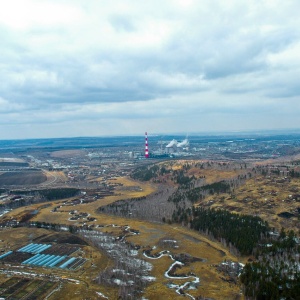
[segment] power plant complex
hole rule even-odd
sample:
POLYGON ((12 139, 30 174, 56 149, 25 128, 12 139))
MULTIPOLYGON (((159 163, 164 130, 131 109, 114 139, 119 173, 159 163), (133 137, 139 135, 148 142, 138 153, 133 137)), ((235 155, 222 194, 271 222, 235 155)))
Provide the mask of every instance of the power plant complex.
POLYGON ((186 138, 180 142, 174 139, 169 142, 165 142, 168 144, 163 147, 164 142, 160 141, 160 148, 155 151, 153 149, 150 156, 149 150, 148 137, 148 135, 146 131, 145 134, 145 150, 144 155, 146 159, 150 157, 165 155, 163 156, 170 155, 174 155, 189 151, 189 146, 190 144, 188 138, 186 138))
POLYGON ((182 141, 183 142, 178 142, 178 141, 174 139, 165 146, 165 152, 168 153, 173 153, 187 151, 189 150, 189 140, 187 138, 182 141))

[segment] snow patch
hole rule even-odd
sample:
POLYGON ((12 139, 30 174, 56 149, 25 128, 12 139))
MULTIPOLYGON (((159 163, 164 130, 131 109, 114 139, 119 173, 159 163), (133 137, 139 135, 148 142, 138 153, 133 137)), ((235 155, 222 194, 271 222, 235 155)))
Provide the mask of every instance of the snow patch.
POLYGON ((109 299, 109 298, 100 292, 96 292, 96 294, 102 297, 102 298, 109 299))

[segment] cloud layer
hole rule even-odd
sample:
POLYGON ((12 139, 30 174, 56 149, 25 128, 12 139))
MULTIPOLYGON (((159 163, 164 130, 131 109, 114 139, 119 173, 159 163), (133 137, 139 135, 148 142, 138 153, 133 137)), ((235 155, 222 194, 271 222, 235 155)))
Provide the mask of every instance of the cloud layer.
POLYGON ((128 134, 141 134, 146 130, 150 132, 197 132, 215 130, 230 130, 300 128, 300 87, 298 80, 300 73, 300 20, 298 16, 300 2, 296 0, 283 1, 273 0, 225 1, 217 0, 203 1, 183 0, 151 1, 123 0, 110 1, 106 0, 12 0, 0 2, 0 139, 17 138, 128 134))

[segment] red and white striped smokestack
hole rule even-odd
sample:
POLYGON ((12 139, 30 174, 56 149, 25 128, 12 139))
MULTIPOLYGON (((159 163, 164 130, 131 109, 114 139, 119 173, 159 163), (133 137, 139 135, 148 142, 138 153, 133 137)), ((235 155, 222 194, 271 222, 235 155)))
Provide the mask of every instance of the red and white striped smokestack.
POLYGON ((147 132, 145 132, 145 158, 149 158, 149 154, 148 143, 148 139, 147 132))

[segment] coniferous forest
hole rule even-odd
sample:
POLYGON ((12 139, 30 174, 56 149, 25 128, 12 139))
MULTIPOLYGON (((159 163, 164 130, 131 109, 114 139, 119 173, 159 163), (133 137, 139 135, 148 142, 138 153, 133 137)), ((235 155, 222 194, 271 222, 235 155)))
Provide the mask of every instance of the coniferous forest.
POLYGON ((231 213, 225 210, 207 209, 201 207, 184 210, 180 209, 173 213, 173 222, 182 222, 189 223, 190 227, 196 230, 207 234, 220 241, 236 248, 241 255, 248 255, 252 254, 255 247, 262 238, 267 236, 270 229, 267 222, 256 216, 242 215, 231 213))
POLYGON ((300 299, 300 248, 296 235, 293 230, 286 232, 283 228, 280 233, 275 232, 267 223, 257 216, 241 215, 218 209, 207 209, 199 207, 185 210, 180 207, 173 215, 173 222, 179 222, 190 226, 191 228, 206 234, 228 246, 232 251, 239 255, 250 255, 255 257, 255 261, 251 260, 245 266, 240 276, 240 282, 242 283, 246 299, 253 300, 300 299))
POLYGON ((283 229, 278 237, 270 236, 259 244, 255 250, 256 261, 246 264, 240 277, 240 280, 243 286, 246 299, 268 300, 285 299, 299 299, 300 293, 300 272, 299 268, 300 264, 299 260, 300 246, 296 243, 297 239, 294 232, 290 231, 286 233, 283 229))

